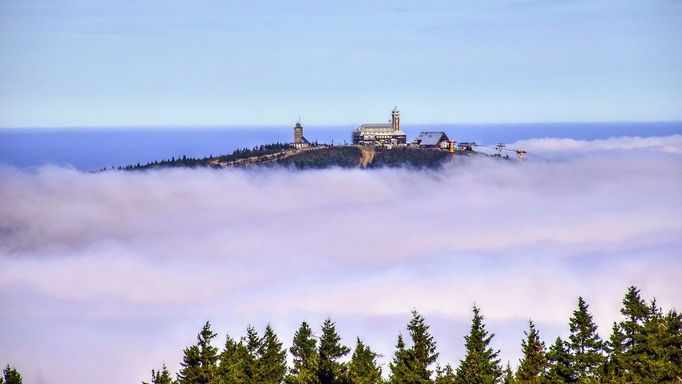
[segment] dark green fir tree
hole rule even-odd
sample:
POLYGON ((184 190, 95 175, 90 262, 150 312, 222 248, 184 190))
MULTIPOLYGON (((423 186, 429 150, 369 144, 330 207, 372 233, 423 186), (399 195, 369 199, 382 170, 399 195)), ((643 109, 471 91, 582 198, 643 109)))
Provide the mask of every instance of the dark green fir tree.
POLYGON ((259 357, 257 367, 256 382, 260 384, 279 384, 283 382, 286 371, 286 351, 269 323, 263 335, 258 352, 259 357))
POLYGON ((504 369, 502 377, 502 384, 515 384, 516 382, 514 373, 509 362, 508 361, 505 369, 504 369))
POLYGON ((178 384, 210 383, 213 384, 212 378, 210 372, 206 372, 206 368, 202 366, 200 353, 199 349, 196 345, 192 345, 184 350, 183 360, 181 364, 182 368, 178 375, 178 384))
POLYGON ((473 311, 473 317, 470 332, 465 338, 466 355, 457 369, 456 374, 458 384, 496 384, 502 375, 502 370, 498 356, 500 351, 495 351, 490 347, 490 343, 495 334, 489 334, 485 328, 484 319, 478 307, 474 306, 473 311))
POLYGON ((526 337, 521 342, 523 356, 519 364, 515 377, 518 384, 537 384, 541 382, 544 373, 547 366, 547 362, 545 344, 540 339, 539 334, 533 322, 529 320, 529 330, 524 332, 526 337))
POLYGON ((443 367, 437 364, 436 371, 436 376, 433 384, 456 384, 456 377, 455 372, 450 364, 447 364, 443 367))
POLYGON ((575 370, 572 365, 572 358, 567 343, 563 341, 559 336, 550 347, 547 354, 548 367, 544 375, 544 383, 551 384, 576 383, 577 381, 575 370))
POLYGON ((682 352, 682 336, 680 329, 682 322, 682 317, 674 311, 670 311, 667 315, 663 314, 662 310, 657 304, 654 299, 649 307, 649 312, 642 331, 645 337, 644 346, 640 349, 646 353, 638 359, 641 365, 634 380, 647 378, 658 383, 682 381, 682 368, 680 356, 682 352))
POLYGON ((371 348, 363 343, 360 338, 357 338, 356 345, 349 364, 348 367, 348 381, 353 384, 378 384, 382 383, 381 369, 377 363, 378 354, 371 350, 371 348))
POLYGON ((291 348, 289 350, 293 358, 293 366, 290 371, 290 373, 287 377, 286 382, 292 384, 315 384, 318 382, 317 371, 318 364, 317 343, 312 330, 307 322, 303 322, 296 332, 294 336, 291 348))
POLYGON ((614 322, 609 340, 605 344, 605 349, 607 355, 604 367, 604 381, 607 383, 621 383, 626 382, 625 378, 628 374, 626 366, 625 355, 625 336, 619 324, 614 322))
POLYGON ((424 318, 416 310, 412 310, 412 320, 406 325, 412 341, 412 346, 407 351, 408 360, 407 365, 410 381, 416 383, 430 383, 432 371, 428 368, 437 361, 438 355, 436 351, 436 343, 433 337, 429 332, 429 327, 426 323, 424 318))
POLYGON ((639 289, 631 285, 628 289, 622 302, 621 314, 626 318, 619 324, 623 334, 622 345, 622 356, 624 365, 621 378, 628 380, 641 380, 650 374, 649 359, 649 348, 645 326, 648 319, 650 319, 651 314, 645 301, 641 298, 639 289))
POLYGON ((405 348, 405 344, 401 333, 399 334, 397 339, 396 348, 393 359, 389 364, 389 371, 390 369, 389 380, 389 384, 405 384, 409 383, 408 378, 408 369, 407 365, 408 357, 408 352, 405 348))
POLYGON ((247 374, 246 365, 250 358, 248 351, 243 342, 237 342, 228 335, 227 334, 225 347, 219 357, 218 374, 221 384, 244 384, 252 382, 247 374))
POLYGON ((653 342, 654 348, 657 352, 657 370, 659 382, 682 382, 682 315, 674 310, 670 310, 662 319, 659 329, 657 340, 653 342))
POLYGON ((625 336, 625 341, 626 349, 637 349, 638 344, 645 344, 645 338, 642 333, 644 325, 650 314, 649 308, 644 300, 640 297, 640 292, 634 285, 628 288, 622 303, 622 307, 620 311, 625 319, 620 325, 625 336))
POLYGON ((654 369, 651 358, 654 354, 649 343, 649 336, 658 331, 655 323, 658 323, 658 315, 654 304, 654 310, 652 312, 640 295, 639 289, 631 285, 628 289, 623 300, 623 306, 620 311, 624 318, 620 324, 623 334, 623 369, 621 378, 630 381, 640 381, 646 379, 653 374, 652 370, 654 369))
POLYGON ((143 384, 173 384, 174 382, 170 373, 164 363, 161 370, 159 371, 152 370, 151 381, 148 383, 143 381, 143 384))
POLYGON ((597 326, 594 322, 592 316, 589 312, 589 305, 579 296, 577 307, 569 321, 570 334, 569 339, 569 347, 572 365, 575 369, 578 382, 595 382, 600 379, 605 358, 603 353, 604 346, 597 332, 597 326))
POLYGON ((247 384, 258 384, 259 359, 260 359, 259 353, 261 349, 262 340, 255 328, 251 324, 247 328, 246 336, 241 339, 246 349, 246 355, 244 359, 244 373, 247 378, 247 384))
POLYGON ((318 370, 318 379, 320 384, 334 384, 341 383, 345 375, 345 365, 339 360, 350 352, 350 349, 340 343, 341 338, 336 331, 335 324, 329 317, 324 321, 320 338, 318 352, 319 359, 318 370))
POLYGON ((178 374, 178 384, 219 384, 217 372, 218 353, 216 348, 211 345, 211 340, 217 336, 211 329, 210 323, 206 322, 197 337, 197 344, 191 346, 185 349, 181 370, 178 374))
POLYGON ((23 380, 22 376, 17 370, 17 369, 7 364, 3 371, 4 381, 3 378, 0 378, 0 384, 22 384, 23 380))

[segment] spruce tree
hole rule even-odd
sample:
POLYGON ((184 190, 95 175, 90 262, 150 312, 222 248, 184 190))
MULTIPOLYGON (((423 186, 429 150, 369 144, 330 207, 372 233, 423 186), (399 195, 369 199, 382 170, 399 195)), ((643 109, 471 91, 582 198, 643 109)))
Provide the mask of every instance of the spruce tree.
POLYGON ((655 349, 658 353, 658 361, 660 366, 658 370, 660 382, 678 382, 682 381, 682 315, 674 310, 670 310, 662 319, 661 325, 659 329, 659 338, 655 344, 655 349))
POLYGON ((625 378, 627 374, 624 352, 625 352, 625 336, 619 324, 614 322, 609 340, 605 344, 605 349, 607 353, 607 356, 604 368, 604 374, 605 382, 610 383, 616 383, 625 382, 625 378))
POLYGON ((640 292, 636 287, 632 286, 628 288, 622 303, 621 314, 626 318, 619 325, 622 330, 623 335, 622 346, 623 347, 622 356, 624 365, 621 377, 626 380, 641 380, 650 374, 650 367, 648 367, 648 356, 649 354, 645 329, 645 324, 652 314, 645 302, 640 296, 640 292))
POLYGON ((178 374, 178 384, 218 384, 217 371, 217 364, 218 358, 217 349, 211 345, 211 340, 217 335, 210 329, 210 323, 206 322, 197 337, 197 344, 189 347, 184 350, 184 354, 181 371, 178 374))
POLYGON ((502 380, 502 384, 514 384, 516 383, 514 374, 511 367, 509 362, 508 361, 506 367, 503 373, 502 380))
POLYGON ((371 350, 371 348, 363 343, 360 338, 357 338, 356 345, 348 367, 348 378, 350 383, 355 384, 379 384, 382 382, 381 369, 378 365, 376 359, 378 354, 371 350))
POLYGON ((404 384, 408 383, 408 368, 407 366, 408 354, 405 348, 405 344, 401 333, 399 334, 397 339, 396 348, 392 361, 389 365, 390 372, 389 377, 389 383, 394 384, 404 384))
POLYGON ((237 342, 228 335, 227 334, 225 347, 219 357, 218 374, 221 384, 245 384, 253 382, 247 374, 246 364, 250 357, 247 349, 243 342, 237 342))
POLYGON ((650 314, 649 308, 641 297, 640 292, 635 286, 628 287, 628 289, 622 302, 623 306, 620 311, 625 318, 625 321, 621 322, 620 326, 623 330, 625 337, 625 344, 628 350, 634 348, 640 343, 644 343, 644 338, 642 335, 642 329, 646 320, 650 314))
POLYGON ((446 364, 446 366, 442 368, 439 364, 436 368, 436 377, 433 384, 456 384, 456 376, 454 370, 450 364, 446 364))
POLYGON ((293 366, 287 378, 287 383, 296 384, 316 384, 318 380, 317 376, 318 356, 316 347, 317 343, 312 330, 308 323, 304 321, 296 332, 294 336, 291 348, 289 350, 293 358, 293 366))
POLYGON ((603 354, 604 346, 597 332, 597 326, 594 322, 592 316, 589 312, 589 305, 579 296, 577 309, 574 311, 569 323, 570 332, 569 341, 569 347, 572 365, 576 371, 578 382, 588 382, 596 380, 600 378, 601 369, 605 359, 603 354))
POLYGON ((465 358, 461 361, 456 374, 458 384, 496 384, 502 375, 502 371, 498 357, 500 351, 494 351, 489 345, 495 334, 488 334, 483 322, 484 318, 480 313, 480 309, 475 305, 473 308, 473 317, 469 335, 465 336, 466 353, 465 358))
POLYGON ((23 383, 23 379, 21 374, 13 367, 8 364, 4 369, 3 372, 4 380, 4 384, 21 384, 23 383))
POLYGON ((665 317, 654 299, 649 306, 640 295, 640 291, 636 287, 632 286, 628 288, 622 303, 621 313, 625 319, 615 326, 608 344, 609 355, 606 367, 607 378, 612 382, 669 382, 682 379, 682 341, 680 331, 681 317, 672 310, 665 317))
POLYGON ((522 342, 522 348, 523 356, 519 363, 519 366, 516 373, 516 382, 526 384, 526 383, 533 384, 540 383, 547 365, 547 361, 545 348, 545 344, 540 340, 538 332, 533 322, 529 320, 529 330, 523 333, 527 336, 522 342))
POLYGON ((548 368, 544 375, 545 381, 547 383, 576 383, 577 381, 575 369, 573 369, 571 355, 568 346, 559 336, 552 345, 547 354, 548 368))
POLYGON ((653 300, 649 308, 649 314, 642 331, 646 338, 645 344, 640 350, 645 353, 639 357, 639 364, 634 380, 650 381, 659 383, 668 382, 682 381, 682 366, 681 362, 682 346, 682 335, 680 331, 682 327, 682 317, 674 311, 670 311, 666 316, 653 300))
POLYGON ((257 367, 256 382, 260 384, 278 384, 282 382, 286 373, 286 351, 269 323, 266 327, 258 352, 259 357, 257 367))
POLYGON ((350 349, 340 343, 341 337, 336 333, 335 324, 329 317, 323 323, 318 352, 319 359, 318 372, 318 379, 320 384, 336 384, 341 382, 345 369, 344 365, 338 360, 349 353, 350 349))
POLYGON ((436 351, 436 343, 433 337, 429 332, 429 326, 425 323, 425 319, 415 310, 413 310, 411 319, 407 326, 412 342, 412 346, 408 350, 408 355, 407 366, 411 380, 416 383, 430 383, 431 372, 428 367, 437 360, 438 354, 436 351))
POLYGON ((247 378, 247 384, 258 384, 257 378, 258 374, 258 361, 260 358, 259 354, 261 347, 262 340, 253 326, 249 325, 247 328, 247 332, 246 336, 242 338, 242 342, 245 346, 247 354, 244 357, 244 373, 247 378))
MULTIPOLYGON (((168 370, 165 364, 162 365, 162 370, 158 371, 152 370, 152 376, 150 384, 173 384, 174 382, 169 371, 168 370)), ((145 381, 143 384, 147 384, 145 381)))

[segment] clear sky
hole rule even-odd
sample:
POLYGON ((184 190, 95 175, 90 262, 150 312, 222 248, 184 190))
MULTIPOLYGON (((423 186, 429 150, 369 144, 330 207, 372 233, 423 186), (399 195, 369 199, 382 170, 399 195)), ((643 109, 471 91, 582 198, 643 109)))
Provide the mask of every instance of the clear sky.
POLYGON ((682 120, 682 2, 678 1, 403 1, 189 1, 1 0, 0 5, 0 127, 57 126, 290 124, 300 115, 309 124, 340 124, 385 120, 394 104, 401 108, 404 123, 458 123, 568 121, 643 121, 682 120))

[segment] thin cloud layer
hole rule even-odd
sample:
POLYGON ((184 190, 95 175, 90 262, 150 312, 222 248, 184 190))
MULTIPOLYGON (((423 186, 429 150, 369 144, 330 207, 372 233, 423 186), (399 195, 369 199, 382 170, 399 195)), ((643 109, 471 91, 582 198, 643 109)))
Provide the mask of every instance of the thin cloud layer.
POLYGON ((557 161, 516 162, 476 158, 457 159, 438 172, 401 169, 296 171, 286 169, 208 170, 85 173, 49 166, 29 171, 0 167, 0 361, 16 364, 32 383, 89 382, 94 373, 112 383, 140 381, 164 361, 176 370, 182 347, 192 343, 199 324, 208 319, 214 323, 222 341, 226 331, 237 337, 249 322, 260 327, 270 320, 286 344, 301 319, 319 323, 328 314, 337 319, 346 344, 359 334, 389 360, 396 336, 415 307, 431 321, 445 362, 462 358, 462 340, 474 301, 483 308, 505 359, 516 361, 526 319, 536 319, 546 341, 566 332, 566 324, 579 294, 587 298, 604 335, 618 315, 619 302, 627 285, 636 284, 665 307, 680 307, 682 284, 678 279, 682 205, 682 135, 658 138, 618 138, 588 142, 565 139, 538 139, 517 143, 534 154, 552 154, 557 161))
POLYGON ((618 137, 606 139, 589 141, 569 138, 547 138, 523 140, 514 144, 531 152, 539 152, 544 154, 561 153, 571 152, 572 157, 581 153, 590 152, 588 153, 619 151, 627 150, 630 151, 651 152, 680 153, 682 146, 682 135, 673 135, 665 137, 618 137))

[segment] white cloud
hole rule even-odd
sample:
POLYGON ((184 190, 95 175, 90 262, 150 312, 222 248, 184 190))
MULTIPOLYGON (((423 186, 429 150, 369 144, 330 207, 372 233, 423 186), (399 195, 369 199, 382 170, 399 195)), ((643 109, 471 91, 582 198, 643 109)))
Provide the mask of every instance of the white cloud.
POLYGON ((537 152, 545 154, 570 151, 573 156, 583 153, 590 152, 604 152, 608 154, 612 151, 630 151, 630 156, 637 156, 637 151, 646 152, 652 151, 655 152, 674 153, 678 154, 682 152, 682 135, 673 135, 664 137, 615 137, 607 139, 589 141, 569 138, 546 138, 523 140, 513 144, 512 147, 520 147, 531 152, 537 152))
POLYGON ((286 343, 299 320, 316 321, 328 315, 336 316, 349 344, 356 334, 367 338, 389 359, 396 335, 413 307, 431 318, 443 351, 442 359, 457 362, 472 303, 477 302, 497 331, 504 359, 516 359, 525 319, 531 317, 539 322, 547 340, 563 331, 578 295, 586 296, 604 333, 609 323, 617 318, 620 298, 628 284, 638 284, 648 296, 657 296, 662 305, 671 307, 682 303, 682 283, 678 280, 682 205, 682 135, 663 138, 619 138, 589 142, 572 140, 540 139, 517 143, 533 153, 552 154, 561 161, 506 162, 487 159, 463 159, 435 172, 403 170, 331 170, 298 172, 289 170, 171 170, 134 173, 110 172, 91 174, 51 167, 26 171, 0 167, 0 335, 0 362, 15 362, 31 382, 89 382, 89 371, 76 368, 83 358, 113 383, 141 380, 164 360, 176 370, 182 347, 193 342, 195 329, 206 319, 214 320, 223 339, 225 328, 237 336, 248 323, 261 324, 271 319, 286 343))

